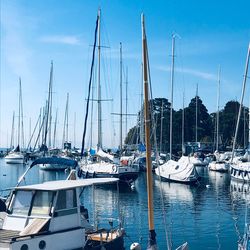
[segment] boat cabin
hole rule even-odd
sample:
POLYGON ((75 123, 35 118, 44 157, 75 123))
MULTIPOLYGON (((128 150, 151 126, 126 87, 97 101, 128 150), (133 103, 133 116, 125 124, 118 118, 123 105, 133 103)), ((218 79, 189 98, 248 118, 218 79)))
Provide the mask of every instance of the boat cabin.
POLYGON ((99 178, 97 179, 67 180, 46 182, 41 184, 17 187, 13 190, 7 206, 7 210, 2 218, 2 226, 0 225, 0 249, 16 249, 20 250, 37 249, 83 249, 86 239, 86 232, 92 228, 88 221, 88 217, 86 209, 80 203, 79 193, 81 188, 95 184, 101 184, 119 181, 115 178, 99 178))

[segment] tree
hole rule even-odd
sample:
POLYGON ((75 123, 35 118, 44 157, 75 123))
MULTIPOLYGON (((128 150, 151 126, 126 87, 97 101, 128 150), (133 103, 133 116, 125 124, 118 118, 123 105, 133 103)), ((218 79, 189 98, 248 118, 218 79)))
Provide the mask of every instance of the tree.
POLYGON ((212 141, 213 130, 212 121, 207 109, 203 104, 202 101, 198 95, 197 98, 196 97, 190 100, 189 107, 185 108, 185 136, 186 134, 185 139, 187 141, 195 141, 196 139, 196 128, 197 130, 197 140, 200 141, 205 137, 210 138, 210 141, 212 141), (197 129, 196 126, 196 101, 197 99, 197 129))

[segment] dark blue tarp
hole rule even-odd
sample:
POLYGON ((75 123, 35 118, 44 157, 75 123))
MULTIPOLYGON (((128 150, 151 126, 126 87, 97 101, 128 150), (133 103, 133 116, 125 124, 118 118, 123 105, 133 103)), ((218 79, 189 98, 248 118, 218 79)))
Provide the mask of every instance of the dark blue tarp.
POLYGON ((40 158, 34 161, 30 166, 30 168, 38 164, 51 164, 62 165, 72 167, 76 167, 78 163, 77 162, 76 160, 64 158, 62 157, 43 157, 41 158, 40 158))
POLYGON ((139 151, 144 152, 146 151, 146 148, 144 144, 140 143, 138 146, 139 151))

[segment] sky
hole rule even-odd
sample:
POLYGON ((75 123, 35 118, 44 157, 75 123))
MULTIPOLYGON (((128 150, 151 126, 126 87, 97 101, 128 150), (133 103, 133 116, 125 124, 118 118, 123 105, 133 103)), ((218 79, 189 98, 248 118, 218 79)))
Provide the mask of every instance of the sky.
MULTIPOLYGON (((119 43, 122 42, 123 72, 123 112, 125 112, 125 104, 127 99, 128 114, 137 114, 140 108, 141 96, 141 15, 144 12, 148 45, 153 98, 159 97, 170 98, 171 54, 172 35, 176 34, 173 107, 177 110, 183 107, 183 93, 185 94, 185 107, 195 95, 198 84, 198 94, 210 113, 216 111, 218 76, 218 68, 221 67, 221 75, 220 108, 223 108, 227 101, 240 99, 248 45, 250 41, 250 20, 249 16, 250 2, 246 0, 232 1, 185 1, 163 0, 157 1, 143 0, 128 0, 124 1, 110 0, 101 1, 89 0, 35 0, 0 0, 1 15, 0 40, 0 147, 9 146, 10 142, 13 111, 15 111, 15 139, 17 132, 19 84, 19 76, 22 82, 23 116, 25 144, 29 141, 42 107, 44 106, 48 93, 49 76, 51 60, 54 66, 53 89, 53 122, 58 108, 56 145, 61 147, 62 141, 67 93, 69 93, 69 138, 76 147, 81 145, 86 104, 87 91, 94 37, 95 24, 98 8, 101 9, 101 72, 102 98, 106 100, 102 104, 103 145, 109 147, 119 146, 119 117, 110 113, 120 113, 119 72, 119 43), (127 98, 125 92, 127 86, 127 98)), ((97 129, 96 102, 93 102, 93 144, 97 143, 97 129)), ((127 120, 127 130, 136 124, 136 116, 129 116, 127 120)), ((244 102, 248 107, 249 99, 249 88, 248 86, 244 102)), ((125 137, 126 121, 124 116, 123 127, 123 137, 125 137)), ((89 123, 86 144, 90 143, 89 123)), ((96 94, 96 80, 93 87, 96 94)))

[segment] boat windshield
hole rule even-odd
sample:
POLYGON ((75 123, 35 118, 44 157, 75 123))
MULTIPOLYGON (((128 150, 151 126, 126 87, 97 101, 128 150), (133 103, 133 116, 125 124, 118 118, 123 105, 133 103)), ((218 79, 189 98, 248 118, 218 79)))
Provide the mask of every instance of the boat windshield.
POLYGON ((36 216, 42 215, 43 216, 49 215, 50 209, 52 202, 53 196, 53 192, 49 191, 29 191, 19 190, 15 193, 13 203, 9 213, 17 215, 36 216))

